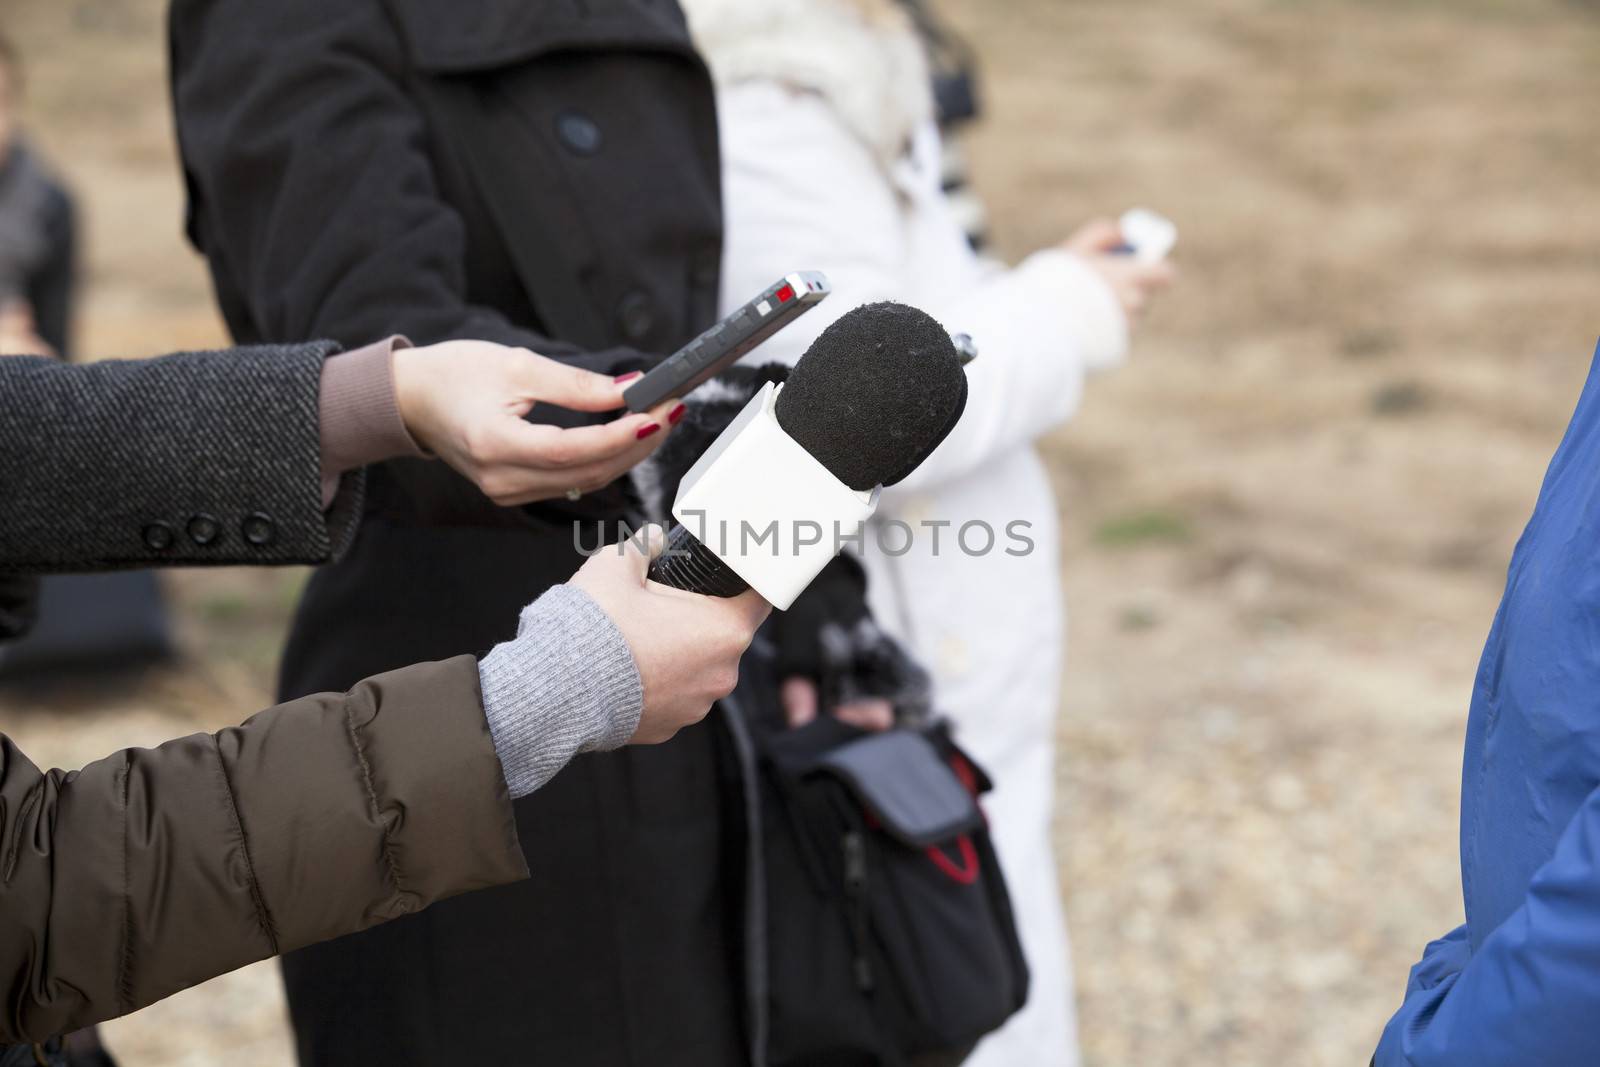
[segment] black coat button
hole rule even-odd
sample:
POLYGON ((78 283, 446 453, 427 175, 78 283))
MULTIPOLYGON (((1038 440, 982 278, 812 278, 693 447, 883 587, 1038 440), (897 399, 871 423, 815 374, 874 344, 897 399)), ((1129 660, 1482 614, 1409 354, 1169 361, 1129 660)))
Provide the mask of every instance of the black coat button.
POLYGON ((171 526, 162 522, 155 522, 146 526, 143 531, 143 538, 146 545, 152 550, 160 552, 171 548, 175 540, 175 533, 171 526))
POLYGON ((213 515, 201 513, 190 518, 186 528, 190 540, 196 545, 202 547, 208 546, 216 541, 222 532, 221 524, 213 515))
POLYGON ((569 151, 580 156, 591 156, 597 154, 602 146, 603 140, 599 126, 593 120, 578 112, 568 111, 558 116, 556 120, 556 131, 558 138, 569 151))
POLYGON ((640 342, 650 334, 656 323, 656 317, 649 297, 641 291, 634 291, 629 293, 619 302, 617 310, 617 319, 619 327, 626 338, 634 342, 640 342))
POLYGON ((254 547, 266 547, 276 540, 276 525, 269 515, 257 512, 249 515, 242 521, 241 532, 246 542, 254 547))

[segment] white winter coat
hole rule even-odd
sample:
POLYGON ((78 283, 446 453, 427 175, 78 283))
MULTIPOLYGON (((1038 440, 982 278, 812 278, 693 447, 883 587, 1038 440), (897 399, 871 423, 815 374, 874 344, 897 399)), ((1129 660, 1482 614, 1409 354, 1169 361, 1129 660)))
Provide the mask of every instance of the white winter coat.
POLYGON ((721 304, 730 311, 788 271, 822 269, 834 286, 833 296, 752 354, 751 361, 796 360, 822 329, 854 305, 888 298, 914 305, 975 340, 980 356, 969 368, 969 405, 952 435, 909 480, 885 492, 864 553, 874 611, 934 672, 937 709, 955 721, 959 738, 997 782, 986 807, 1018 916, 1034 982, 1028 1007, 983 1043, 969 1064, 984 1067, 1077 1064, 1069 955, 1051 839, 1054 730, 1064 638, 1056 500, 1032 442, 1073 414, 1087 371, 1122 359, 1127 326, 1113 293, 1079 258, 1059 250, 1036 253, 1014 269, 1002 270, 973 255, 940 190, 940 140, 930 117, 928 81, 915 41, 893 24, 872 24, 844 0, 777 9, 740 0, 682 0, 717 82, 726 230, 721 304), (898 555, 905 539, 898 520, 915 532, 910 550, 898 555))

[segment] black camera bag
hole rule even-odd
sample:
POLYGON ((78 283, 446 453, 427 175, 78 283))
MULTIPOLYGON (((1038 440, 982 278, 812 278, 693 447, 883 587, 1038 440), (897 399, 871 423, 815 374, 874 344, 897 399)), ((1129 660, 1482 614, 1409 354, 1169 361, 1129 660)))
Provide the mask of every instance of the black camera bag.
POLYGON ((1026 1002, 1028 976, 1007 892, 977 797, 991 787, 985 776, 938 725, 869 734, 825 716, 800 729, 759 734, 756 741, 761 757, 769 980, 768 1067, 856 1067, 959 1063, 980 1037, 1000 1026, 1026 1002))

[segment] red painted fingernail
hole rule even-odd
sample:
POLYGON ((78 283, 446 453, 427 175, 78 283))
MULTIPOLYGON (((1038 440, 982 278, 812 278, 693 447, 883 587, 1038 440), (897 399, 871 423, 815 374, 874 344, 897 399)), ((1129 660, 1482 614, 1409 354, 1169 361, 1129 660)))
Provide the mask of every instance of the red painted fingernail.
POLYGON ((652 423, 639 429, 636 435, 637 439, 642 440, 647 438, 661 430, 661 425, 657 423, 652 423))
POLYGON ((670 411, 667 417, 669 424, 675 425, 686 413, 687 409, 686 404, 679 403, 670 411))
POLYGON ((634 371, 615 377, 613 381, 617 384, 623 384, 634 380, 643 376, 643 371, 634 371))

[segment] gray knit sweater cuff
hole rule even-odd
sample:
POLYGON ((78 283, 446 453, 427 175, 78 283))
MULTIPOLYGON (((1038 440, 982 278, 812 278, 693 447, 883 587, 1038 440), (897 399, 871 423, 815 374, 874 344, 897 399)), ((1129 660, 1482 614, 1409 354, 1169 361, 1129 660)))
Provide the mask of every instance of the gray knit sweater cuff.
POLYGON ((569 585, 555 586, 523 610, 516 639, 496 646, 479 664, 484 709, 496 751, 513 798, 522 797, 541 787, 578 752, 617 749, 635 733, 642 711, 642 683, 628 645, 614 623, 587 594, 569 585))

